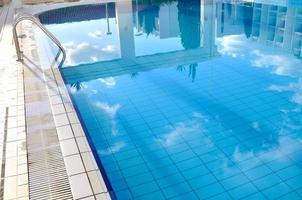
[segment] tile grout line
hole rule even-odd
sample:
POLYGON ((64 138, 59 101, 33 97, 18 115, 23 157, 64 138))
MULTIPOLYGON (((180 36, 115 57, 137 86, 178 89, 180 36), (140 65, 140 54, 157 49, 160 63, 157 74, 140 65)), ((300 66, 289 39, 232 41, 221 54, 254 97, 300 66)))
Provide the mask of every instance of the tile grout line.
MULTIPOLYGON (((89 184, 94 195, 94 192, 92 184, 90 179, 88 175, 88 172, 84 163, 84 160, 80 150, 78 142, 77 142, 75 134, 73 129, 71 129, 72 131, 73 137, 74 137, 78 152, 80 152, 77 154, 79 154, 81 161, 83 164, 83 165, 85 172, 86 173, 88 178, 89 184)), ((54 78, 55 83, 57 87, 58 89, 59 87, 58 82, 58 81, 53 70, 55 69, 51 68, 52 74, 54 78)), ((70 125, 72 124, 65 105, 63 102, 63 105, 65 113, 67 116, 68 121, 70 125)), ((62 101, 63 101, 62 93, 61 93, 60 89, 58 90, 59 94, 59 95, 62 101)), ((64 84, 64 88, 66 89, 65 86, 64 84)), ((95 200, 95 195, 94 198, 95 200)), ((77 155, 76 153, 75 155, 77 155)))
POLYGON ((7 135, 8 119, 9 107, 6 107, 5 111, 5 115, 4 132, 3 138, 2 145, 3 143, 2 152, 2 160, 1 175, 0 192, 0 199, 4 199, 4 192, 5 176, 5 172, 6 156, 6 151, 7 135))

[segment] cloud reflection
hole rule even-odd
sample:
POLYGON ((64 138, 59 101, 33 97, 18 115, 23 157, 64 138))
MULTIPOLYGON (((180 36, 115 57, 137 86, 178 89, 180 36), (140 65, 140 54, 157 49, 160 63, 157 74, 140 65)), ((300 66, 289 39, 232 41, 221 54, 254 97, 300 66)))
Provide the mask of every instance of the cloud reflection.
POLYGON ((89 36, 96 39, 100 39, 104 37, 103 36, 104 34, 100 31, 97 31, 93 32, 89 32, 88 35, 89 36))
POLYGON ((302 75, 302 68, 297 66, 301 65, 301 61, 291 55, 287 55, 283 53, 281 54, 283 55, 276 53, 272 54, 268 53, 264 53, 258 50, 255 50, 250 53, 256 57, 251 61, 253 66, 267 68, 271 67, 273 71, 273 73, 279 75, 296 77, 297 76, 302 75))
POLYGON ((62 45, 65 47, 67 56, 66 59, 65 64, 68 66, 73 66, 85 63, 95 62, 105 60, 112 59, 120 57, 120 54, 118 49, 113 45, 107 45, 103 47, 101 47, 97 45, 92 45, 86 42, 82 42, 78 44, 76 44, 73 42, 69 42, 62 45))
POLYGON ((111 122, 111 131, 112 135, 116 136, 118 133, 117 124, 115 118, 117 113, 121 106, 119 105, 121 104, 110 105, 106 103, 101 102, 97 102, 96 105, 99 108, 108 114, 110 118, 111 122))
POLYGON ((114 77, 110 77, 106 78, 101 78, 97 79, 97 80, 106 85, 107 88, 112 88, 116 85, 116 81, 114 77))
POLYGON ((289 83, 289 84, 284 86, 280 85, 271 85, 268 89, 272 91, 283 92, 293 92, 293 97, 292 95, 291 101, 299 105, 302 105, 302 78, 300 78, 297 83, 289 83))
POLYGON ((189 121, 183 122, 179 122, 175 127, 171 128, 172 130, 165 134, 159 139, 158 140, 162 145, 166 147, 174 145, 178 143, 182 138, 183 137, 185 137, 189 135, 191 136, 195 134, 199 134, 201 135, 207 131, 202 127, 202 123, 204 122, 208 122, 208 119, 201 114, 202 113, 194 112, 193 115, 194 119, 189 121))
POLYGON ((110 147, 109 147, 106 149, 98 150, 98 154, 104 155, 108 155, 116 153, 122 149, 126 145, 125 142, 121 141, 122 142, 117 142, 110 147))

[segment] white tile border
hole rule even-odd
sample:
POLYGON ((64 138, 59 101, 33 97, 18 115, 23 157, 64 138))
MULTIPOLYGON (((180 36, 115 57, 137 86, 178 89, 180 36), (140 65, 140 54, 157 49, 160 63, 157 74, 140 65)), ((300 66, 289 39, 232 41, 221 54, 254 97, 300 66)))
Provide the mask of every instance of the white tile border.
MULTIPOLYGON (((47 88, 48 97, 51 107, 58 137, 62 152, 72 192, 74 199, 92 198, 93 199, 110 199, 110 196, 100 172, 97 166, 94 156, 88 143, 84 132, 76 113, 60 73, 56 67, 52 69, 44 69, 43 73, 41 78, 45 79, 45 84, 47 88)), ((29 43, 23 42, 23 48, 29 48, 29 43)), ((37 43, 33 36, 32 38, 30 43, 37 43)), ((39 54, 40 59, 46 59, 43 57, 39 54)), ((29 35, 34 33, 25 33, 29 35)))
MULTIPOLYGON (((68 175, 71 181, 71 189, 75 191, 74 198, 85 198, 89 190, 92 195, 97 195, 101 196, 106 199, 110 198, 108 194, 104 195, 102 193, 108 193, 106 186, 99 170, 84 132, 68 94, 65 86, 60 86, 60 96, 56 96, 56 98, 51 98, 50 102, 53 110, 58 108, 62 109, 58 112, 63 113, 64 117, 62 118, 62 114, 60 115, 54 115, 55 121, 59 121, 63 118, 64 122, 56 124, 58 132, 64 128, 65 133, 65 137, 60 136, 59 139, 63 154, 65 162, 68 175), (83 189, 82 193, 78 191, 76 183, 73 183, 73 181, 78 179, 74 177, 86 177, 89 182, 91 190, 87 189, 83 189), (69 110, 67 111, 66 107, 69 107, 69 110), (66 121, 65 117, 67 118, 67 123, 66 121), (60 119, 55 119, 58 117, 60 119)), ((59 86, 64 84, 60 73, 58 73, 58 69, 53 69, 56 81, 59 86)), ((82 187, 86 184, 84 180, 82 187)))

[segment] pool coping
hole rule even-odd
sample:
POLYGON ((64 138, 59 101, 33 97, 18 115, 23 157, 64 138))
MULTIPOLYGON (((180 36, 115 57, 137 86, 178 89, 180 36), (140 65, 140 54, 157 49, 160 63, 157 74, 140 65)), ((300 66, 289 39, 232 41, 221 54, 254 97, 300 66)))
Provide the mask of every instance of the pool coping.
MULTIPOLYGON (((60 72, 58 68, 43 69, 43 71, 39 77, 45 79, 45 83, 44 86, 46 86, 48 95, 48 102, 50 105, 56 132, 57 138, 61 148, 61 151, 68 177, 71 191, 74 199, 111 199, 111 198, 90 147, 75 109, 72 103, 60 72)), ((21 44, 27 59, 39 64, 41 68, 46 63, 52 63, 51 59, 42 56, 38 50, 40 48, 33 48, 31 44, 36 44, 38 46, 30 23, 25 21, 21 31, 28 37, 22 39, 21 44)), ((29 14, 36 14, 41 11, 36 5, 36 12, 32 12, 29 14)), ((71 5, 83 4, 83 2, 78 3, 74 3, 71 5)), ((25 72, 24 79, 28 78, 25 72)), ((27 95, 25 92, 25 99, 27 95)))

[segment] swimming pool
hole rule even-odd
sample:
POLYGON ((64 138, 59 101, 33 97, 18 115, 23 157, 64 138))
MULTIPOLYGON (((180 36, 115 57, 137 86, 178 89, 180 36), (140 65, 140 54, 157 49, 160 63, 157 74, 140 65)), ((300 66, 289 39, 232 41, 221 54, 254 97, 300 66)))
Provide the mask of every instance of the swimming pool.
POLYGON ((302 199, 302 65, 301 61, 302 27, 302 6, 297 1, 286 4, 237 3, 224 3, 220 1, 177 0, 150 2, 140 1, 119 1, 106 4, 79 6, 50 11, 40 15, 40 19, 58 38, 67 50, 67 58, 64 66, 60 69, 97 161, 113 199, 294 199, 302 199))

